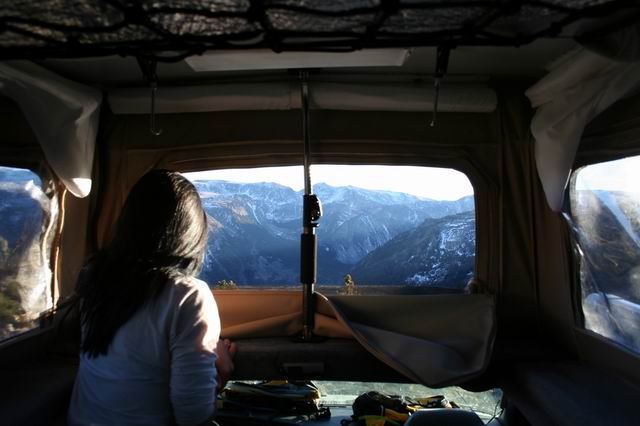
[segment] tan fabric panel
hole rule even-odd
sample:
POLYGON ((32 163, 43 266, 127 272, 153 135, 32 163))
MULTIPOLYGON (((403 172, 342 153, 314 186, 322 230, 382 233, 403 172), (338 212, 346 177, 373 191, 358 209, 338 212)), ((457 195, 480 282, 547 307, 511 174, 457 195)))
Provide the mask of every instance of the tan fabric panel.
MULTIPOLYGON (((163 131, 159 137, 149 133, 149 115, 114 115, 106 125, 110 133, 117 127, 126 132, 126 145, 127 149, 144 148, 175 148, 233 142, 294 140, 301 144, 302 132, 301 111, 230 111, 225 112, 170 114, 159 114, 159 124, 163 131)), ((429 127, 431 117, 430 113, 313 110, 311 114, 310 127, 313 142, 335 139, 342 140, 405 140, 443 144, 447 146, 458 145, 495 144, 499 136, 492 120, 493 114, 461 113, 439 113, 436 127, 429 127)), ((302 151, 300 144, 298 152, 302 151)))
POLYGON ((72 294, 74 290, 78 275, 85 261, 86 255, 87 230, 90 229, 89 224, 89 198, 78 198, 69 193, 65 198, 65 204, 64 208, 65 212, 61 243, 60 251, 59 268, 58 294, 64 297, 72 294))
POLYGON ((339 319, 362 345, 380 360, 416 382, 433 387, 440 387, 462 382, 480 374, 487 368, 492 351, 495 334, 495 311, 492 297, 483 295, 430 295, 426 296, 332 296, 327 300, 339 319))
MULTIPOLYGON (((302 332, 302 293, 298 290, 239 290, 212 290, 219 309, 222 326, 222 337, 234 339, 265 337, 295 336, 302 332)), ((320 296, 316 301, 316 309, 314 334, 325 337, 340 338, 352 338, 352 334, 336 317, 335 313, 325 298, 320 296)))
POLYGON ((498 124, 501 129, 501 193, 500 197, 501 267, 502 279, 498 294, 498 314, 501 323, 500 334, 509 337, 523 337, 537 331, 538 315, 538 296, 536 287, 535 254, 533 242, 535 236, 531 188, 535 175, 530 156, 532 141, 528 127, 528 119, 531 115, 531 110, 524 99, 513 96, 505 96, 500 99, 501 103, 498 119, 498 124))
MULTIPOLYGON (((569 229, 561 213, 553 212, 546 201, 546 197, 541 182, 534 173, 532 184, 532 191, 535 237, 533 243, 535 247, 536 274, 538 291, 538 300, 540 307, 539 313, 543 334, 553 338, 555 344, 564 349, 572 356, 577 356, 579 348, 573 332, 576 315, 574 311, 572 272, 572 259, 569 229)), ((532 168, 534 160, 533 148, 531 145, 529 155, 532 168)))
POLYGON ((502 191, 501 195, 502 233, 502 284, 499 294, 498 314, 500 319, 500 332, 502 337, 516 338, 537 337, 544 339, 552 338, 554 343, 574 354, 578 348, 572 334, 574 323, 574 314, 572 310, 571 279, 569 270, 568 237, 561 214, 552 212, 546 200, 536 169, 533 139, 528 128, 529 118, 532 112, 524 99, 512 96, 503 98, 500 114, 502 157, 502 191))
POLYGON ((222 328, 222 337, 237 339, 251 337, 271 337, 292 336, 302 331, 302 294, 298 291, 276 291, 266 290, 262 291, 240 290, 222 290, 213 292, 218 306, 222 328))

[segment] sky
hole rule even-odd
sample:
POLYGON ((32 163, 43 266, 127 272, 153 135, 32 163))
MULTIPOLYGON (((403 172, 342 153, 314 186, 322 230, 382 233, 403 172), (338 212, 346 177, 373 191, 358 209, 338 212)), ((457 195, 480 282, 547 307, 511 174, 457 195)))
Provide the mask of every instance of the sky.
POLYGON ((640 194, 640 155, 619 160, 592 165, 587 166, 579 170, 576 180, 576 189, 609 190, 631 192, 640 194))
MULTIPOLYGON (((368 189, 384 190, 407 193, 420 197, 441 200, 456 200, 462 197, 473 194, 473 188, 467 177, 462 173, 451 169, 427 167, 405 166, 316 165, 311 165, 311 184, 324 183, 334 186, 351 186, 368 189)), ((277 183, 298 190, 303 189, 304 183, 302 166, 290 166, 247 169, 229 169, 190 173, 185 174, 190 180, 224 180, 244 183, 267 182, 277 183)))

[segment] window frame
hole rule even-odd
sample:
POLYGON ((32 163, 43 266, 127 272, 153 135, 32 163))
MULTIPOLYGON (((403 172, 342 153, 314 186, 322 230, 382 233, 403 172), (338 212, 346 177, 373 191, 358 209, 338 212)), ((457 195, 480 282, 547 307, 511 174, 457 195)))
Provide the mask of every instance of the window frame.
MULTIPOLYGON (((479 266, 483 265, 486 272, 491 273, 490 257, 496 258, 488 251, 493 248, 488 244, 487 250, 484 255, 480 255, 481 240, 480 235, 491 235, 486 229, 490 226, 488 221, 481 224, 479 218, 485 216, 479 212, 478 202, 480 195, 477 188, 485 186, 477 184, 482 179, 486 185, 487 183, 471 164, 456 158, 449 158, 443 161, 436 161, 432 158, 428 159, 416 156, 410 159, 404 156, 400 157, 401 161, 390 161, 389 156, 382 162, 380 157, 375 155, 368 156, 360 153, 356 162, 352 157, 348 163, 343 157, 338 161, 314 161, 310 166, 325 165, 356 166, 405 166, 425 168, 434 168, 447 169, 458 172, 466 177, 473 189, 475 246, 472 279, 482 283, 491 281, 485 278, 478 279, 479 266), (481 234, 480 227, 485 227, 485 231, 481 234)), ((214 164, 208 164, 209 167, 185 168, 178 169, 182 173, 188 173, 241 168, 251 169, 272 167, 303 166, 298 163, 288 164, 270 162, 257 164, 252 162, 245 165, 232 165, 226 164, 221 167, 214 164)), ((255 291, 258 286, 260 291, 276 291, 289 290, 296 291, 302 288, 302 283, 297 283, 290 286, 271 287, 252 285, 239 285, 236 289, 230 290, 211 287, 214 291, 255 291)), ((492 204, 488 198, 484 204, 485 208, 492 209, 492 204)), ((466 287, 455 292, 459 293, 465 293, 466 287)), ((302 217, 300 217, 300 233, 302 233, 302 217)), ((316 282, 316 292, 320 289, 316 282)), ((410 297, 411 293, 405 295, 410 297)))
POLYGON ((579 241, 578 231, 575 225, 574 214, 572 207, 572 195, 576 190, 577 179, 580 172, 588 167, 621 160, 634 157, 640 157, 640 152, 622 152, 615 155, 609 155, 599 161, 580 162, 576 161, 575 167, 571 172, 568 182, 567 189, 564 194, 562 213, 569 237, 571 260, 570 270, 571 274, 571 287, 574 316, 574 321, 580 332, 589 334, 604 342, 636 357, 640 357, 640 352, 594 330, 587 328, 583 302, 583 287, 581 277, 581 271, 584 260, 579 241))

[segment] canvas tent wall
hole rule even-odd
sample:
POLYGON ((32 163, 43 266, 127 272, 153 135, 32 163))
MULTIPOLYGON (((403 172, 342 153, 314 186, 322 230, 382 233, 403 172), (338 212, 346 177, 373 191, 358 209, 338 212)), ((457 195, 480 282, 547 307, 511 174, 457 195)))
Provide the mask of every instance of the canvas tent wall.
MULTIPOLYGON (((532 112, 522 94, 527 83, 508 86, 495 81, 492 85, 497 94, 498 108, 493 112, 442 113, 436 129, 426 127, 427 115, 419 112, 314 110, 314 162, 438 165, 457 168, 468 174, 475 187, 478 212, 478 250, 476 275, 497 297, 502 336, 538 336, 548 333, 570 351, 579 351, 574 334, 574 313, 566 308, 571 305, 571 277, 567 241, 561 218, 549 211, 543 197, 532 160, 533 154, 528 125, 532 112), (549 262, 548 253, 554 253, 553 259, 565 259, 561 262, 549 262)), ((93 202, 91 217, 95 218, 97 247, 103 243, 131 184, 149 168, 166 167, 185 171, 214 168, 296 164, 300 162, 300 138, 299 115, 297 111, 263 111, 250 110, 162 114, 165 133, 157 138, 149 135, 147 116, 104 112, 100 135, 96 176, 101 176, 93 202)), ((69 197, 67 210, 75 220, 67 224, 62 254, 62 295, 69 294, 82 261, 85 240, 82 225, 89 222, 86 203, 69 197)), ((11 119, 4 127, 11 140, 24 140, 34 147, 34 139, 23 122, 11 119)), ((593 150, 592 133, 588 129, 585 140, 585 151, 579 151, 578 158, 593 150)), ((5 102, 6 117, 19 116, 14 105, 5 102)), ((89 223, 89 236, 93 235, 93 223, 89 223)))
MULTIPOLYGON (((523 328, 535 334, 535 306, 524 306, 521 299, 533 300, 534 294, 529 287, 520 288, 521 283, 531 280, 533 264, 527 252, 518 263, 505 266, 518 280, 501 282, 499 264, 501 207, 499 195, 501 183, 505 180, 502 160, 504 153, 520 152, 529 141, 527 128, 530 111, 522 95, 522 87, 499 87, 497 93, 506 106, 493 113, 441 113, 437 127, 431 130, 427 124, 429 116, 425 113, 384 111, 371 112, 313 110, 314 163, 338 163, 415 164, 455 167, 467 173, 475 186, 478 221, 478 250, 476 274, 481 281, 487 283, 491 291, 507 298, 502 307, 513 327, 502 331, 521 336, 523 328), (521 301, 515 307, 510 298, 521 301)), ((164 132, 159 138, 149 135, 146 116, 121 114, 111 115, 102 135, 107 141, 102 152, 104 167, 108 169, 108 180, 101 189, 101 200, 95 210, 101 212, 98 224, 98 245, 107 240, 110 229, 128 189, 143 173, 152 168, 169 168, 188 171, 218 168, 300 164, 301 158, 299 111, 229 111, 228 112, 168 114, 161 115, 164 132)), ((508 244, 528 244, 520 239, 533 237, 509 232, 508 244)), ((521 181, 519 166, 511 170, 521 181)), ((529 164, 529 179, 535 178, 534 171, 529 164)), ((524 192, 528 190, 519 187, 512 190, 524 192)))

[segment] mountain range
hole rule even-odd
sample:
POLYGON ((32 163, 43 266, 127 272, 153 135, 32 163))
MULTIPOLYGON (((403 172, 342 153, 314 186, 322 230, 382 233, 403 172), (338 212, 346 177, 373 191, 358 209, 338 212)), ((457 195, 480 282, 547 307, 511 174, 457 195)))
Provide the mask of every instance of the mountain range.
MULTIPOLYGON (((468 196, 455 201, 443 201, 420 198, 406 193, 362 189, 350 186, 336 187, 321 183, 314 186, 314 192, 323 203, 323 214, 318 231, 318 284, 341 284, 346 274, 350 273, 358 284, 430 285, 461 288, 472 274, 475 251, 475 221, 473 196, 468 196)), ((294 285, 299 283, 299 242, 302 229, 302 192, 274 183, 236 183, 224 181, 194 181, 209 217, 211 232, 202 278, 211 284, 224 279, 255 286, 294 285)))

